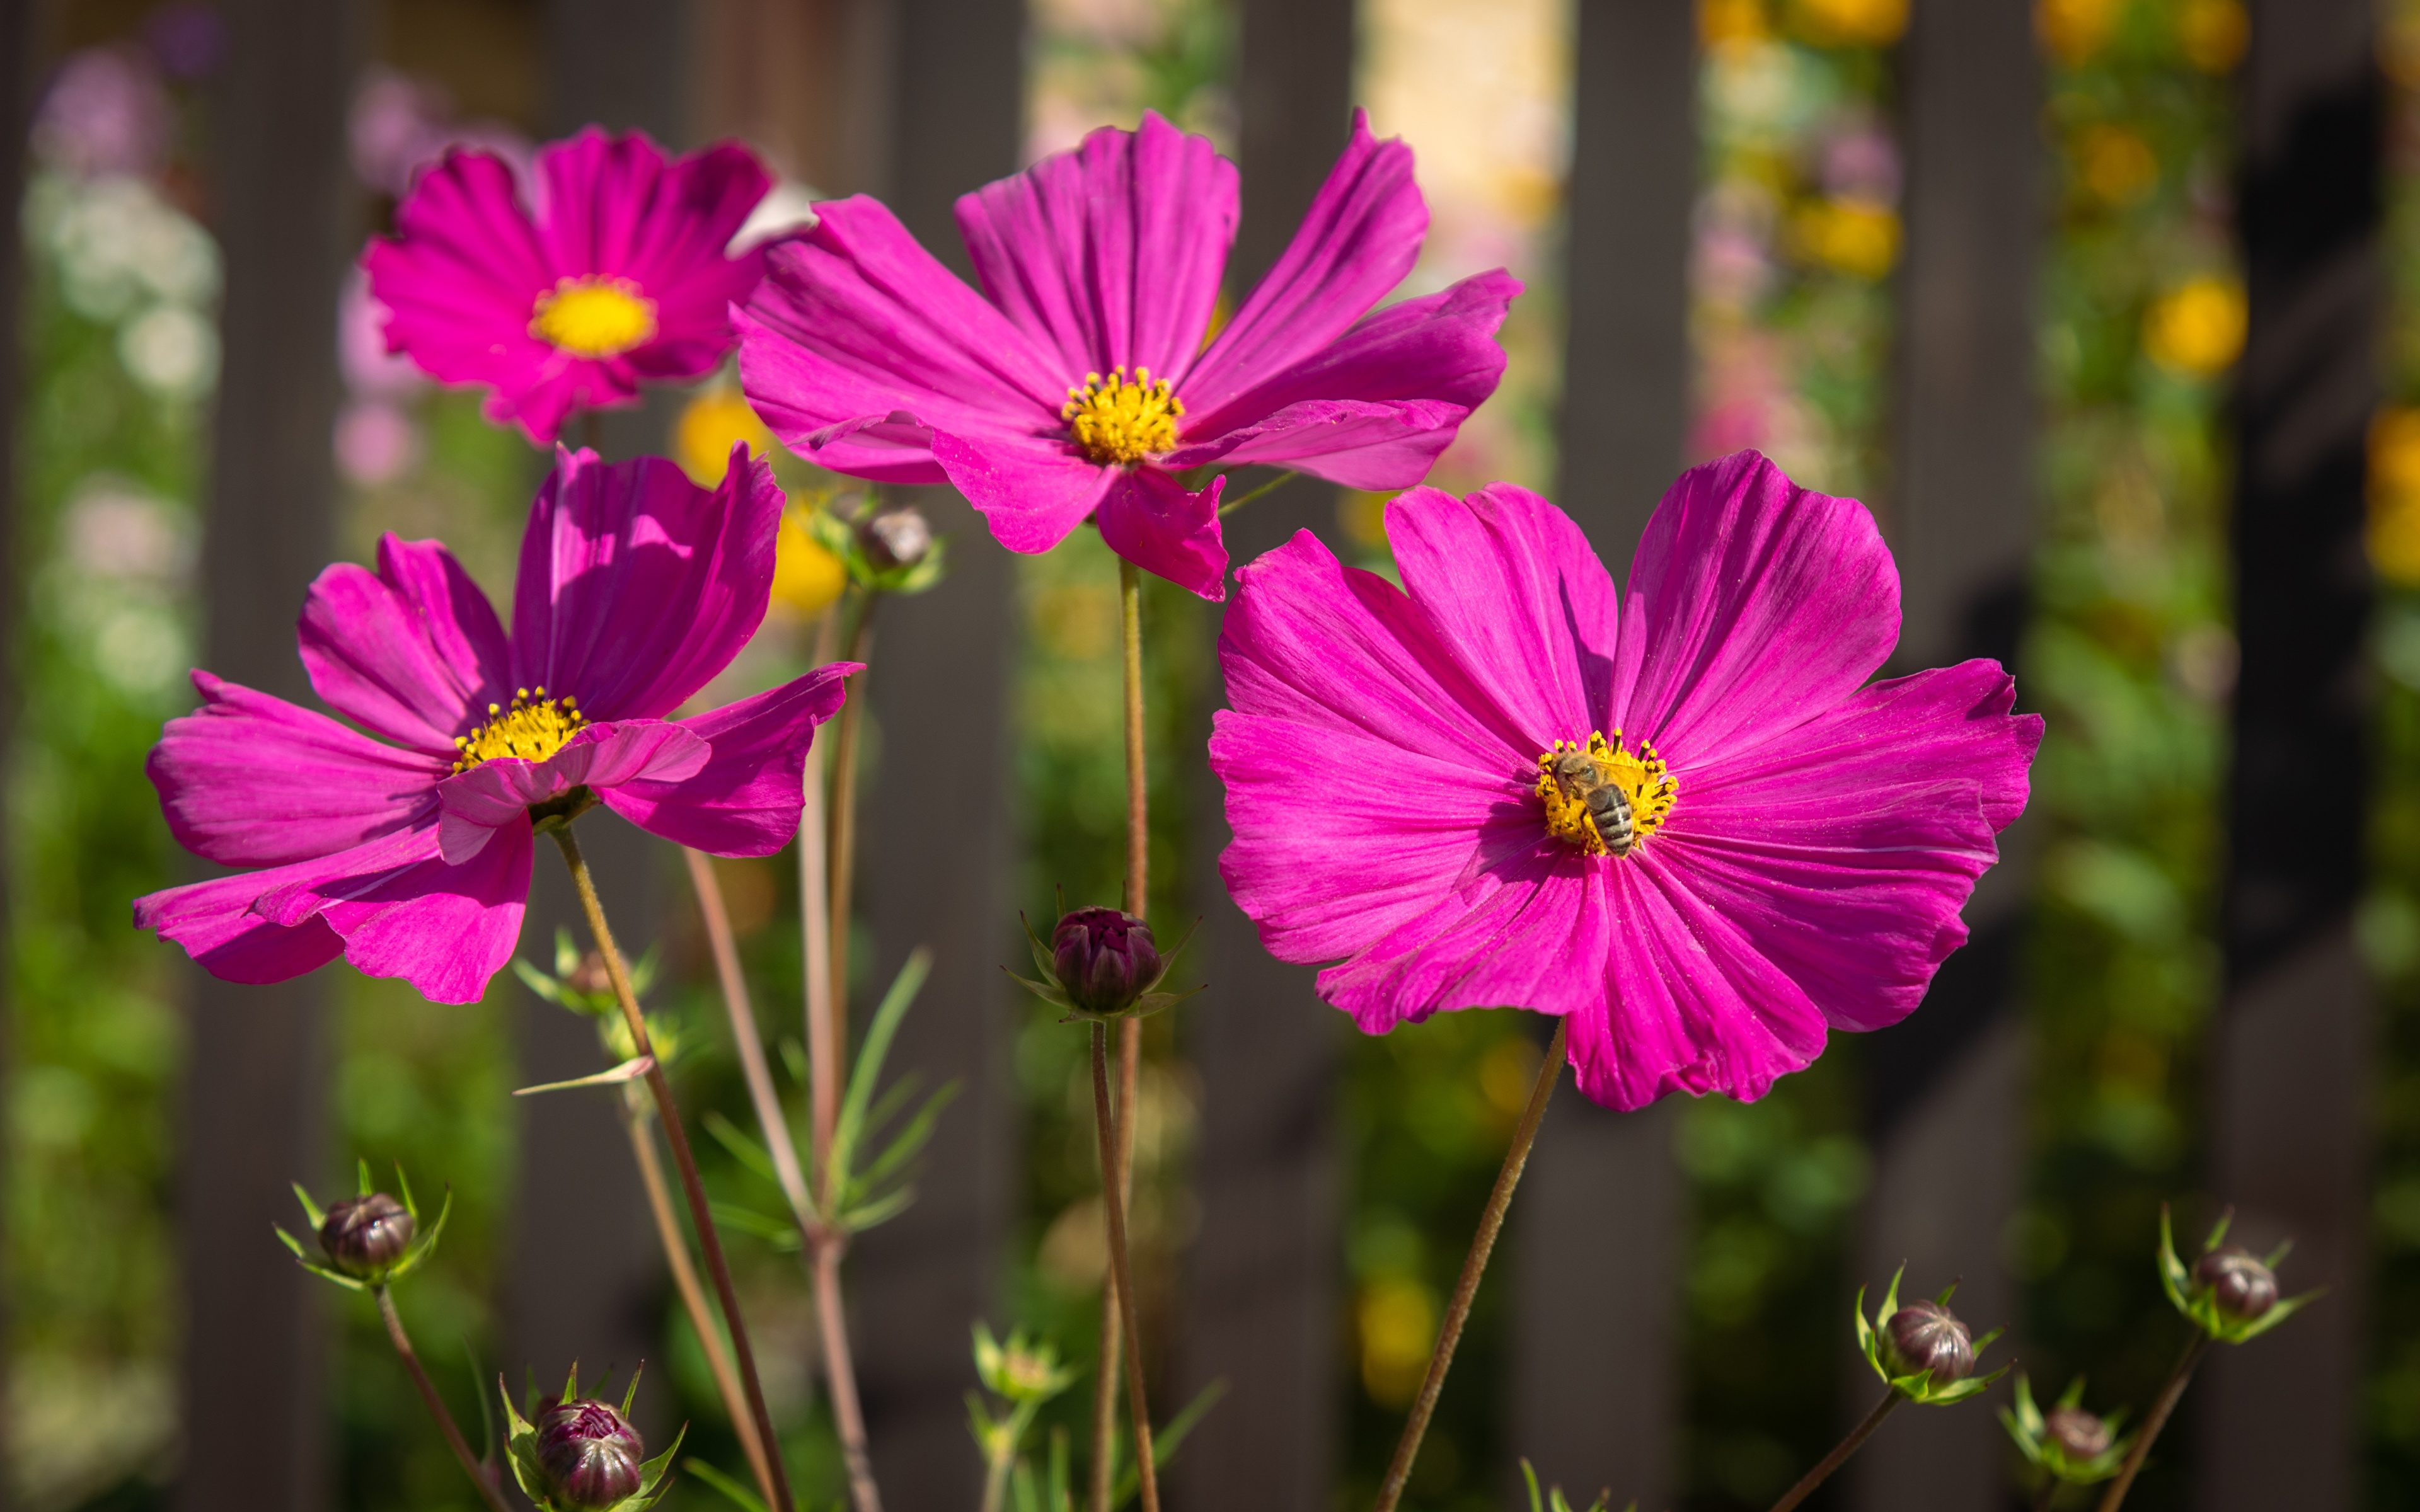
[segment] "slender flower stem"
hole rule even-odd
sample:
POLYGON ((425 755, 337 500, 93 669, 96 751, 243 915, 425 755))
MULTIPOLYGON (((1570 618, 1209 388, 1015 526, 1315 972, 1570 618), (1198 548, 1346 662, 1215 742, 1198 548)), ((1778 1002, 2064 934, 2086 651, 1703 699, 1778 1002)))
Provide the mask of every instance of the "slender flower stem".
POLYGON ((2197 1329, 2176 1364, 2137 1434, 2117 1477, 2111 1483, 2099 1504, 2098 1512, 2118 1512, 2147 1458, 2150 1447, 2177 1406, 2211 1340, 2210 1335, 2197 1329))
MULTIPOLYGON (((819 1184, 830 1149, 840 1094, 840 1068, 835 1055, 834 995, 829 909, 823 748, 819 742, 811 748, 803 777, 803 795, 799 843, 800 910, 804 962, 804 1027, 809 1065, 810 1155, 819 1184)), ((825 624, 828 632, 834 619, 828 615, 825 624)), ((818 656, 817 665, 830 658, 818 656)))
POLYGON ((846 1328, 840 1276, 841 1263, 847 1247, 847 1235, 816 1225, 810 1240, 815 1299, 832 1410, 856 1512, 880 1512, 881 1503, 868 1451, 866 1432, 846 1328))
POLYGON ((1820 1462, 1810 1470, 1775 1504, 1772 1512, 1788 1512, 1801 1504, 1865 1443, 1905 1397, 1897 1389, 1887 1389, 1885 1396, 1859 1425, 1820 1462))
POLYGON ((763 1495, 772 1496, 769 1466, 721 1334, 705 1297, 672 1203, 643 1105, 638 1101, 635 1088, 626 1086, 618 1103, 670 1271, 717 1384, 718 1390, 763 1495))
POLYGON ((1119 1136, 1111 1113, 1107 1026, 1096 1022, 1092 1028, 1093 1074, 1105 1206, 1109 1227, 1111 1282, 1119 1301, 1124 1328, 1128 1402, 1134 1438, 1141 1512, 1160 1512, 1150 1420, 1142 1374, 1135 1301, 1128 1255, 1125 1200, 1116 1176, 1119 1136))
POLYGON ((1375 1512, 1392 1512, 1404 1493, 1485 1268, 1566 1059, 1568 1022, 1559 1019, 1481 1218, 1447 1311, 1424 1378, 1375 1504, 1375 1512))
POLYGON ((1300 474, 1287 470, 1272 480, 1222 505, 1217 513, 1222 518, 1239 510, 1246 505, 1295 480, 1300 474))
POLYGON ((679 1174, 708 1273, 714 1283, 752 1418, 766 1450, 774 1490, 770 1512, 791 1512, 795 1507, 750 1340, 721 1241, 675 1101, 660 1064, 653 1063, 652 1042, 585 860, 566 818, 551 831, 562 852, 638 1054, 650 1059, 646 1079, 679 1174))
MULTIPOLYGON (((1145 917, 1148 903, 1148 795, 1142 684, 1140 570, 1132 563, 1120 559, 1125 752, 1127 781, 1127 838, 1123 910, 1139 918, 1145 917)), ((1123 1329, 1121 1285, 1113 1266, 1104 1288, 1099 1358, 1096 1375, 1091 1494, 1091 1512, 1108 1512, 1123 1329)), ((1115 1179, 1122 1202, 1131 1198, 1142 1025, 1130 1018, 1120 1024, 1118 1089, 1114 1111, 1117 1152, 1115 1179)))
POLYGON ((498 1484, 482 1463, 474 1457, 418 1359, 386 1286, 379 1286, 372 1288, 394 1346, 457 1459, 478 1489, 490 1512, 511 1512, 498 1484))
POLYGON ((780 1185, 795 1212, 802 1218, 812 1211, 807 1184, 771 1075, 737 950, 736 938, 711 859, 703 852, 683 846, 683 854, 699 903, 743 1075, 780 1185))
MULTIPOLYGON (((828 1055, 835 1072, 846 1062, 846 1002, 857 828, 855 793, 867 671, 861 671, 848 678, 833 754, 830 812, 831 834, 829 897, 831 1014, 829 1043, 812 1046, 814 1055, 828 1055)), ((846 638, 846 659, 864 664, 870 653, 873 618, 879 595, 865 594, 846 638)), ((828 1149, 828 1133, 820 1137, 828 1149)))
POLYGON ((2062 1483, 2058 1477, 2045 1473, 2044 1482, 2031 1504, 2031 1512, 2051 1512, 2062 1483))

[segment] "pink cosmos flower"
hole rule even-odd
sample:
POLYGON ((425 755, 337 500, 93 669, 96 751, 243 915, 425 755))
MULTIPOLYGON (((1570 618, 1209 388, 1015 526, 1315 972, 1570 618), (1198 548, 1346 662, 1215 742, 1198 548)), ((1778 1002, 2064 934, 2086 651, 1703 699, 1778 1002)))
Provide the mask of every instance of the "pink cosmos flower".
POLYGON ((1375 141, 1358 112, 1350 142, 1284 255, 1206 346, 1238 211, 1237 170, 1208 143, 1147 112, 1139 131, 1096 130, 1078 147, 958 200, 957 219, 984 292, 970 290, 913 239, 881 204, 861 196, 826 205, 812 234, 771 254, 766 280, 738 317, 743 389, 770 428, 795 449, 833 470, 884 482, 953 485, 979 509, 1001 544, 1023 553, 1047 550, 1090 516, 1119 554, 1210 599, 1223 599, 1226 561, 1216 517, 1221 479, 1194 490, 1179 475, 1196 468, 1280 464, 1357 488, 1399 488, 1419 481, 1466 415, 1494 391, 1506 359, 1493 339, 1520 284, 1500 269, 1368 314, 1411 270, 1428 224, 1407 147, 1375 141))
POLYGON ((666 717, 729 663, 766 614, 783 499, 767 464, 750 462, 740 445, 719 489, 702 489, 663 458, 605 466, 591 452, 564 453, 537 496, 522 547, 509 639, 489 601, 441 543, 381 539, 377 571, 338 563, 314 582, 300 623, 300 652, 318 695, 361 729, 196 671, 202 708, 169 723, 147 765, 173 833, 187 848, 220 865, 265 869, 151 894, 135 902, 135 922, 177 942, 215 977, 246 983, 284 980, 343 955, 366 975, 402 978, 434 1002, 473 1002, 514 950, 529 887, 535 824, 566 822, 593 799, 659 837, 723 856, 763 856, 781 848, 799 824, 803 764, 815 727, 841 704, 848 664, 830 665, 783 687, 684 720, 666 717))
POLYGON ((522 205, 511 167, 491 152, 454 148, 419 176, 396 210, 396 237, 375 239, 362 258, 376 299, 387 307, 386 341, 442 382, 489 386, 485 413, 495 424, 517 423, 534 441, 551 445, 569 412, 634 404, 641 381, 685 381, 712 371, 733 346, 728 306, 750 294, 763 271, 762 249, 726 256, 726 246, 771 185, 767 172, 745 147, 726 143, 672 162, 642 132, 612 137, 594 127, 537 153, 535 215, 522 205))
POLYGON ((1941 961, 1967 937, 1959 911, 2025 801, 2040 717, 2012 715, 2013 680, 1988 659, 1869 685, 1896 643, 1900 617, 1895 565, 1862 505, 1797 487, 1762 456, 1745 452, 1683 473, 1649 524, 1623 603, 1574 522, 1544 499, 1500 483, 1462 500, 1422 487, 1394 501, 1388 522, 1404 590, 1340 563, 1307 532, 1248 567, 1220 642, 1232 709, 1218 713, 1211 750, 1235 838, 1221 860, 1227 886, 1280 959, 1325 964, 1319 992, 1373 1034, 1446 1009, 1512 1005, 1566 1017, 1580 1088, 1596 1102, 1631 1110, 1675 1090, 1754 1099, 1821 1053, 1828 1029, 1877 1029, 1913 1011, 1941 961))

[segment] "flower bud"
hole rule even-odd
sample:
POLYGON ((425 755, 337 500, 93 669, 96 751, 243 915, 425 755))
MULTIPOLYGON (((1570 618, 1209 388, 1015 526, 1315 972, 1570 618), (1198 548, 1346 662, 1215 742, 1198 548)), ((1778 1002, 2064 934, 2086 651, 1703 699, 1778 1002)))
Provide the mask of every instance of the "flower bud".
POLYGON ((867 559, 878 572, 914 565, 930 552, 934 537, 926 518, 913 505, 882 510, 861 527, 861 538, 867 559))
POLYGON ((644 1451, 642 1437, 612 1404, 593 1398, 577 1398, 547 1407, 536 1422, 535 1455, 551 1499, 561 1507, 591 1512, 611 1506, 634 1494, 642 1485, 644 1451))
POLYGON ((565 985, 578 993, 590 995, 601 995, 613 992, 612 980, 600 952, 591 949, 583 955, 565 980, 565 985))
POLYGON ((1939 1303, 1919 1300, 1895 1311, 1884 1325, 1884 1355, 1895 1378, 1925 1372, 1935 1386, 1948 1386, 1970 1376, 1976 1365, 1976 1354, 1968 1328, 1939 1303))
POLYGON ((2275 1304, 2279 1296, 2275 1275, 2270 1268, 2241 1246, 2229 1245, 2204 1254, 2195 1267, 2194 1277, 2196 1288, 2211 1297, 2220 1315, 2231 1321, 2245 1322, 2264 1317, 2275 1304))
POLYGON ((334 1269, 359 1279, 381 1275, 403 1257, 413 1237, 416 1223, 410 1212, 393 1198, 380 1192, 338 1201, 329 1206, 318 1238, 334 1269))
POLYGON ((1142 920, 1115 909, 1095 906, 1077 909, 1062 917, 1052 937, 1053 971, 1068 998, 1078 1009, 1090 1013, 1111 1014, 1130 1009, 1162 974, 1163 966, 1152 932, 1142 920))
POLYGON ((2099 1416, 2077 1407, 2056 1406, 2042 1416, 2044 1437, 2058 1446, 2070 1460, 2089 1460, 2107 1453, 2114 1441, 2108 1423, 2099 1416))

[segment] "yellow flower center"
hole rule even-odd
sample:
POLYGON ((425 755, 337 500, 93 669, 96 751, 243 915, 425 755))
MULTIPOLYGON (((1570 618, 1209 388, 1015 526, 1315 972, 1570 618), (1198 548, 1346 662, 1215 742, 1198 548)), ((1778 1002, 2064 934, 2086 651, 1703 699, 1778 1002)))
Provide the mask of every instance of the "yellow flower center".
POLYGON ((1172 396, 1169 382, 1152 380, 1148 368, 1138 367, 1131 381, 1122 366, 1106 377, 1090 372, 1080 388, 1071 387, 1061 412, 1075 440, 1090 460, 1100 465, 1133 465, 1155 454, 1174 450, 1177 442, 1176 421, 1185 413, 1183 403, 1172 396))
POLYGON ((529 327, 530 333, 572 355, 591 359, 612 357, 645 344, 657 335, 657 304, 643 296, 637 285, 628 280, 595 277, 560 279, 553 289, 538 295, 529 327))
POLYGON ((458 774, 487 761, 504 757, 541 762, 559 751, 587 721, 571 696, 550 698, 543 687, 518 690, 509 709, 491 702, 488 707, 489 719, 455 742, 462 754, 452 769, 458 774))
POLYGON ((1584 747, 1559 740, 1538 759, 1540 774, 1534 790, 1544 802, 1547 831, 1590 856, 1621 856, 1664 823, 1674 805, 1677 784, 1654 748, 1643 740, 1632 753, 1618 728, 1609 745, 1604 733, 1592 733, 1584 747))

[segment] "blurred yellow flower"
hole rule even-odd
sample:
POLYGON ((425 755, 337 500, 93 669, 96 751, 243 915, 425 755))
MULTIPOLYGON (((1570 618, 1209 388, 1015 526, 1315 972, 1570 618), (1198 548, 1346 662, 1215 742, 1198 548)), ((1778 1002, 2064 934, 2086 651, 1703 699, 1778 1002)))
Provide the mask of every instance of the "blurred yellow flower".
POLYGON ((719 385, 700 392, 689 401, 676 420, 675 431, 675 455, 692 479, 704 486, 716 486, 724 477, 733 444, 746 440, 753 456, 761 456, 772 446, 772 436, 737 390, 719 385))
POLYGON ((2178 34, 2180 47, 2188 62, 2201 71, 2220 75, 2231 71, 2242 58, 2248 44, 2250 28, 2247 12, 2240 0, 2187 0, 2178 14, 2178 34))
POLYGON ((785 512, 777 534, 777 552, 771 598, 804 620, 813 620, 823 614, 839 597, 846 581, 845 567, 838 557, 814 539, 804 524, 814 506, 795 505, 785 512))
POLYGON ((2382 409, 2374 420, 2369 436, 2367 551, 2374 567, 2382 578, 2400 586, 2420 586, 2420 409, 2397 407, 2382 409))
POLYGON ((2109 206, 2125 206, 2140 200, 2157 185, 2159 174, 2158 161, 2147 142, 2136 132, 2122 127, 2101 125, 2086 129, 2078 139, 2076 154, 2084 184, 2095 198, 2109 206))
POLYGON ((2124 0, 2036 0, 2036 23, 2038 34, 2059 61, 2072 67, 2086 63, 2106 42, 2124 0))
POLYGON ((1908 0, 1797 0, 1797 10, 1805 28, 1816 41, 1837 45, 1885 46, 1896 41, 1907 26, 1908 0))
POLYGON ((1746 47, 1765 40, 1770 29, 1761 0, 1699 0, 1698 14, 1700 40, 1709 53, 1746 47))
POLYGON ((2243 292, 2233 280, 2206 274, 2187 281, 2155 301, 2145 316, 2143 341, 2146 352, 2161 366, 2184 375, 2206 378, 2223 372, 2240 355, 2245 337, 2247 314, 2243 292))
POLYGON ((1810 202, 1792 214, 1790 237, 1795 248, 1804 257, 1848 274, 1868 280, 1883 278, 1895 266, 1900 250, 1901 228, 1897 213, 1885 206, 1854 198, 1835 198, 1810 202))
POLYGON ((1337 501, 1338 525, 1344 536, 1356 545, 1373 551, 1388 545, 1385 524, 1385 509, 1393 494, 1347 489, 1340 492, 1337 501))
POLYGON ((1389 1410, 1408 1406, 1422 1381, 1438 1326, 1437 1300, 1427 1287, 1409 1277, 1392 1276, 1375 1279, 1364 1288, 1357 1306, 1363 1383, 1373 1401, 1389 1410))

